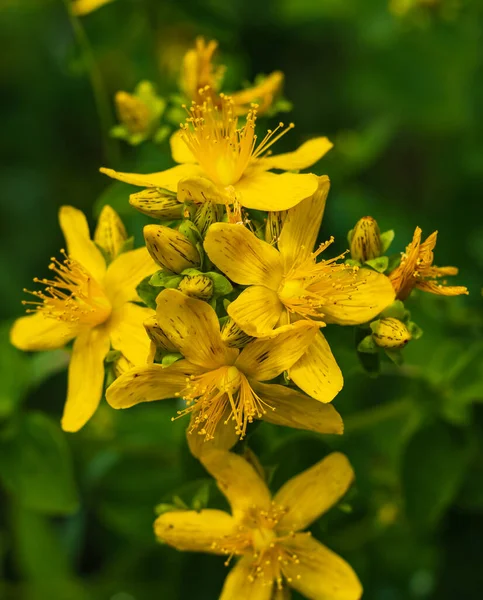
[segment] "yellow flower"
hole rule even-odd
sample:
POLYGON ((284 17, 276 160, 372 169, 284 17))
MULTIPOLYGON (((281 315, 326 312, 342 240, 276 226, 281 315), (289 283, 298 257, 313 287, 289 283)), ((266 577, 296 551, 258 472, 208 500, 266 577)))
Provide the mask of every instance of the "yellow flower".
POLYGON ((446 286, 444 281, 439 283, 438 278, 457 275, 458 270, 455 266, 439 267, 433 266, 434 256, 433 252, 437 239, 437 231, 434 232, 421 244, 422 229, 416 227, 412 242, 407 246, 406 251, 402 256, 400 264, 389 276, 398 298, 404 300, 409 296, 413 288, 439 295, 453 296, 469 293, 465 286, 446 286))
MULTIPOLYGON (((327 323, 346 325, 361 324, 372 319, 394 300, 394 291, 388 278, 374 271, 348 266, 333 259, 316 262, 317 257, 331 242, 325 243, 312 252, 320 227, 330 183, 327 176, 319 177, 319 188, 314 195, 287 212, 278 241, 278 248, 261 240, 242 225, 214 223, 208 231, 204 245, 210 260, 234 282, 248 287, 228 308, 228 313, 245 332, 253 336, 264 336, 275 328, 300 319, 310 320, 321 326, 327 323)), ((289 377, 309 395, 324 402, 330 402, 342 387, 343 382, 340 370, 323 335, 319 332, 305 354, 289 368, 289 377)))
MULTIPOLYGON (((213 102, 217 105, 220 101, 218 94, 226 68, 222 65, 215 66, 212 61, 218 46, 218 42, 214 40, 205 43, 204 37, 197 37, 195 47, 189 50, 184 56, 180 79, 180 85, 181 89, 188 99, 197 103, 202 103, 206 98, 206 93, 210 94, 213 102)), ((269 75, 260 83, 249 88, 231 94, 234 106, 234 115, 242 115, 248 112, 252 103, 259 103, 259 114, 268 110, 282 87, 284 76, 280 71, 275 71, 269 75)))
POLYGON ((72 13, 78 16, 83 16, 94 11, 103 6, 113 1, 114 0, 73 0, 72 5, 72 13))
MULTIPOLYGON (((144 248, 120 254, 107 266, 102 252, 90 238, 87 220, 82 212, 70 206, 63 206, 58 215, 67 246, 63 261, 52 258, 49 268, 53 273, 52 279, 34 279, 45 287, 45 291, 31 292, 37 300, 23 303, 33 305, 32 314, 18 319, 11 329, 11 341, 17 348, 27 351, 51 350, 65 346, 70 340, 74 340, 68 376, 68 393, 61 426, 65 431, 77 431, 88 421, 95 411, 102 396, 104 377, 104 360, 111 347, 121 352, 123 362, 128 361, 131 365, 146 362, 150 344, 142 323, 153 311, 133 303, 139 300, 135 287, 143 278, 155 272, 158 268, 144 248)), ((114 234, 101 230, 117 224, 111 208, 103 211, 96 234, 96 240, 112 239, 114 234)), ((113 246, 105 246, 104 251, 113 246)))
POLYGON ((201 186, 207 178, 214 189, 213 201, 224 204, 236 201, 246 208, 265 210, 284 210, 292 207, 313 194, 317 188, 317 177, 312 174, 285 173, 273 174, 270 169, 289 171, 303 169, 315 164, 333 145, 326 137, 315 138, 304 143, 294 152, 271 156, 269 150, 273 144, 294 125, 284 126, 281 122, 275 130, 268 132, 261 142, 256 145, 255 125, 257 116, 255 107, 248 113, 245 125, 239 127, 232 99, 224 96, 218 109, 209 98, 202 104, 194 104, 189 110, 187 121, 171 139, 171 147, 174 160, 181 164, 165 171, 146 175, 116 172, 111 169, 100 168, 102 172, 109 176, 134 185, 151 188, 163 188, 177 192, 179 183, 187 180, 201 186))
POLYGON ((326 433, 342 433, 342 423, 339 415, 332 407, 316 401, 295 390, 281 385, 262 383, 272 380, 295 363, 313 340, 316 330, 311 323, 305 321, 286 326, 279 334, 249 342, 241 351, 224 343, 216 313, 209 304, 172 289, 165 289, 157 297, 157 321, 160 328, 184 358, 166 367, 156 364, 138 367, 120 377, 107 389, 106 398, 113 408, 127 408, 142 402, 181 397, 186 401, 186 408, 177 412, 179 416, 191 414, 190 433, 196 432, 199 440, 225 439, 228 447, 244 436, 248 425, 255 419, 263 419, 276 424, 326 433))
POLYGON ((344 454, 334 453, 285 483, 272 499, 269 489, 253 467, 239 455, 220 451, 212 451, 203 460, 203 464, 214 478, 231 506, 231 515, 223 511, 210 509, 167 512, 156 519, 154 529, 159 540, 183 551, 205 552, 229 556, 226 565, 234 556, 240 558, 227 577, 219 600, 270 600, 274 597, 290 597, 281 593, 289 586, 311 600, 359 600, 363 591, 357 576, 348 563, 312 537, 305 529, 335 504, 346 492, 353 480, 354 475, 350 464, 344 454))

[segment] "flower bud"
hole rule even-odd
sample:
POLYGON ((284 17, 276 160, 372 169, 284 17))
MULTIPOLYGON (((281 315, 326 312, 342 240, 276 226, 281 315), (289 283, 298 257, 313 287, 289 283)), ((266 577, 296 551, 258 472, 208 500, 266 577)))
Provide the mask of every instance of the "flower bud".
POLYGON ((200 264, 200 257, 198 252, 194 245, 183 235, 175 230, 165 226, 152 224, 145 226, 143 231, 147 249, 155 262, 163 268, 174 273, 179 273, 188 268, 197 268, 200 264))
POLYGON ((248 344, 253 338, 244 332, 235 322, 232 318, 228 317, 223 326, 221 332, 221 336, 226 345, 236 348, 242 348, 248 344))
POLYGON ((350 246, 351 258, 362 263, 378 257, 382 254, 382 248, 380 236, 380 231, 376 220, 369 216, 360 219, 355 226, 351 233, 350 246))
POLYGON ((144 190, 130 195, 129 203, 140 212, 148 216, 162 220, 175 220, 182 218, 183 205, 177 199, 175 195, 165 192, 158 188, 148 188, 144 190))
POLYGON ((412 337, 410 332, 404 323, 398 319, 390 317, 378 320, 371 323, 371 327, 373 334, 373 339, 378 346, 389 350, 402 348, 410 341, 412 337))
POLYGON ((208 300, 212 298, 214 285, 212 280, 208 277, 200 274, 198 275, 186 275, 179 284, 178 289, 185 294, 189 296, 203 300, 208 300))
POLYGON ((159 325, 159 324, 155 315, 153 315, 147 319, 143 323, 144 327, 149 338, 154 343, 156 347, 167 352, 176 352, 177 348, 172 344, 159 325))
POLYGON ((105 205, 100 214, 94 236, 94 240, 97 245, 101 247, 110 260, 116 258, 121 251, 127 238, 127 234, 124 225, 116 211, 108 205, 105 205))
POLYGON ((139 98, 124 91, 118 91, 115 96, 115 100, 116 110, 120 121, 131 134, 144 133, 149 129, 151 122, 151 112, 148 106, 139 98))

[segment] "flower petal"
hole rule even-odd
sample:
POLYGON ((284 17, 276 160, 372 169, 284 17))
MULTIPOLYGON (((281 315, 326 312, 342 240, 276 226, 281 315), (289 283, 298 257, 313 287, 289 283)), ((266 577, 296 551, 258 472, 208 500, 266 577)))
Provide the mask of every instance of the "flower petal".
POLYGON ((276 384, 264 384, 252 381, 252 388, 273 410, 268 409, 262 420, 278 425, 325 434, 343 434, 343 423, 341 417, 332 404, 324 404, 288 387, 276 384))
POLYGON ((282 313, 283 307, 276 292, 264 286, 258 285, 247 287, 238 297, 238 298, 229 304, 227 311, 230 316, 238 325, 244 331, 249 335, 256 337, 271 332, 278 322, 282 313))
POLYGON ((173 398, 185 388, 187 379, 192 375, 200 374, 203 370, 184 359, 165 367, 159 364, 153 364, 136 367, 122 375, 111 384, 106 392, 106 399, 112 407, 118 409, 131 407, 139 403, 173 398))
POLYGON ((261 577, 253 578, 254 566, 254 558, 249 555, 240 559, 227 576, 219 600, 270 600, 272 597, 273 581, 268 581, 261 577))
POLYGON ((106 293, 114 309, 128 301, 140 301, 136 288, 141 281, 146 277, 160 269, 153 260, 145 247, 120 254, 109 266, 105 277, 104 286, 106 293))
POLYGON ((248 88, 230 94, 234 107, 234 111, 236 115, 246 115, 250 109, 252 103, 258 104, 257 111, 257 115, 261 115, 267 111, 272 104, 274 98, 279 92, 283 84, 284 74, 279 71, 274 71, 263 79, 260 83, 248 88))
POLYGON ((287 510, 276 527, 285 531, 299 531, 304 529, 317 519, 335 504, 346 493, 354 478, 354 472, 346 456, 338 452, 334 452, 305 471, 289 480, 277 493, 274 498, 274 502, 279 506, 283 507, 287 510))
POLYGON ((154 310, 131 303, 126 303, 114 312, 108 325, 109 329, 111 344, 114 349, 120 351, 128 361, 135 365, 142 365, 147 363, 150 347, 150 340, 146 332, 143 322, 150 317, 154 315, 154 310))
POLYGON ((219 553, 213 545, 234 533, 236 527, 236 523, 232 516, 222 510, 204 509, 200 511, 191 510, 167 512, 158 517, 154 524, 155 536, 161 541, 179 550, 185 551, 219 553))
POLYGON ((330 276, 334 288, 327 292, 327 304, 322 305, 323 321, 327 323, 336 323, 342 325, 356 325, 370 321, 395 300, 395 293, 390 281, 385 275, 361 267, 355 274, 349 269, 337 272, 330 276))
POLYGON ((276 290, 282 279, 283 275, 281 258, 279 252, 269 244, 259 239, 250 231, 241 224, 215 223, 210 226, 204 242, 204 247, 211 261, 234 282, 243 285, 262 285, 271 289, 276 290))
POLYGON ((435 281, 421 281, 417 281, 415 288, 416 287, 423 291, 438 295, 449 296, 453 296, 465 294, 469 294, 468 289, 464 286, 453 286, 443 285, 435 281))
POLYGON ((109 336, 105 327, 98 327, 82 332, 75 340, 68 372, 68 387, 67 398, 61 423, 63 431, 75 432, 82 428, 92 416, 96 410, 102 397, 105 371, 104 366, 104 359, 110 348, 109 336))
POLYGON ((257 339, 247 344, 240 354, 235 364, 247 377, 260 381, 266 381, 276 377, 285 370, 291 367, 307 350, 319 328, 309 321, 302 320, 285 327, 283 331, 267 337, 257 339))
POLYGON ((83 266, 88 272, 98 283, 102 282, 106 269, 105 259, 96 244, 91 240, 87 221, 85 215, 79 210, 71 206, 62 206, 59 211, 59 221, 66 243, 68 255, 83 266))
POLYGON ((325 208, 326 201, 330 186, 330 179, 326 176, 318 177, 318 187, 315 193, 311 197, 304 200, 288 211, 286 218, 284 222, 278 242, 278 247, 283 259, 286 271, 296 262, 301 262, 311 254, 317 239, 325 208))
POLYGON ((203 173, 198 165, 186 164, 178 165, 165 171, 148 174, 143 174, 116 172, 112 169, 105 168, 101 168, 100 172, 114 179, 133 185, 146 188, 153 187, 158 187, 167 189, 172 191, 176 191, 179 180, 186 177, 197 176, 202 176, 203 173))
POLYGON ((277 211, 290 209, 301 201, 313 195, 317 188, 317 177, 312 174, 295 174, 291 173, 275 174, 255 168, 247 170, 242 178, 234 185, 237 197, 243 207, 267 211, 277 211))
POLYGON ((63 347, 79 333, 79 327, 74 323, 62 321, 47 316, 40 310, 30 315, 19 318, 14 323, 10 331, 10 342, 17 348, 24 351, 37 351, 58 349, 63 347))
POLYGON ((287 171, 306 169, 317 162, 333 147, 333 143, 326 137, 318 137, 309 140, 304 143, 296 150, 292 152, 275 155, 260 159, 266 169, 279 169, 287 171))
POLYGON ((200 176, 196 177, 186 177, 179 181, 177 192, 177 199, 179 203, 192 202, 199 205, 205 202, 211 202, 218 204, 225 205, 231 201, 229 195, 225 192, 224 188, 218 186, 205 177, 200 176))
MULTIPOLYGON (((231 407, 228 407, 220 417, 215 427, 213 435, 213 439, 207 440, 205 435, 199 435, 197 428, 190 432, 191 426, 187 429, 187 442, 192 455, 201 460, 206 454, 215 450, 230 451, 240 439, 237 433, 233 422, 230 418, 231 412, 231 407)), ((196 417, 196 411, 193 411, 191 418, 191 425, 196 417)))
POLYGON ((216 313, 210 305, 203 301, 187 296, 181 292, 173 289, 165 289, 157 296, 157 316, 158 322, 163 331, 170 340, 188 360, 207 369, 215 369, 220 366, 233 363, 238 355, 238 350, 234 348, 228 348, 224 343, 221 337, 219 322, 216 313))
POLYGON ((184 132, 180 129, 173 133, 170 138, 170 145, 171 153, 172 157, 175 162, 183 164, 188 163, 195 164, 198 162, 184 141, 182 136, 184 132))
POLYGON ((283 564, 283 572, 286 578, 290 580, 290 585, 308 599, 313 600, 360 600, 363 591, 359 580, 352 568, 347 562, 309 535, 299 533, 285 543, 285 547, 291 552, 295 553, 300 562, 288 561, 283 564))
POLYGON ((335 396, 339 393, 343 386, 343 377, 339 367, 332 353, 329 345, 323 334, 319 331, 316 335, 311 345, 298 361, 289 369, 289 376, 297 386, 310 396, 323 402, 331 402, 335 396))
POLYGON ((202 456, 202 463, 210 474, 216 479, 218 487, 228 500, 235 518, 240 518, 247 514, 254 506, 259 509, 268 509, 271 504, 271 495, 267 486, 251 465, 239 455, 219 450, 214 450, 202 456))

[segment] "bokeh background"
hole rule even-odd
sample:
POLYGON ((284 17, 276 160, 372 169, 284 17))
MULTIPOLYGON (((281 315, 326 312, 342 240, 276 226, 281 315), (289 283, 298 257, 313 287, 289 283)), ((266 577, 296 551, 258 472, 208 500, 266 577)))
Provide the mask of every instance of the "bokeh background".
POLYGON ((94 218, 106 201, 116 207, 139 242, 143 218, 128 207, 129 186, 109 182, 97 171, 101 164, 123 170, 159 170, 171 164, 167 145, 143 144, 135 148, 107 136, 113 96, 118 89, 131 91, 141 78, 154 81, 161 96, 177 93, 177 76, 182 56, 197 35, 220 40, 220 61, 229 66, 224 88, 235 89, 258 74, 280 69, 286 74, 285 95, 293 104, 294 131, 282 139, 278 148, 289 150, 312 135, 329 135, 336 147, 315 169, 330 176, 332 184, 321 237, 336 236, 335 252, 346 249, 346 232, 367 213, 378 219, 381 230, 396 229, 392 251, 402 251, 418 224, 426 234, 439 229, 436 263, 461 267, 456 283, 470 287, 470 297, 446 298, 415 294, 407 304, 425 335, 405 348, 406 363, 401 369, 384 360, 380 377, 371 379, 358 364, 351 328, 326 328, 347 383, 335 402, 346 423, 346 434, 339 439, 289 431, 262 424, 249 441, 270 474, 273 488, 336 448, 348 453, 358 480, 341 504, 317 522, 312 532, 353 565, 363 582, 367 600, 468 600, 481 598, 483 582, 483 324, 481 289, 483 276, 483 3, 469 0, 194 0, 116 0, 75 22, 61 0, 2 0, 0 7, 1 202, 0 207, 0 598, 7 600, 153 600, 217 599, 226 570, 220 557, 182 554, 153 542, 154 506, 176 496, 188 503, 209 493, 210 506, 223 506, 223 499, 184 445, 184 422, 171 423, 172 402, 148 404, 118 414, 105 405, 79 434, 64 435, 58 426, 65 396, 67 352, 60 351, 27 356, 8 346, 8 330, 12 320, 22 314, 22 289, 45 272, 48 261, 63 245, 57 222, 58 206, 71 203, 94 218), (93 76, 108 108, 100 119, 92 89, 93 76))

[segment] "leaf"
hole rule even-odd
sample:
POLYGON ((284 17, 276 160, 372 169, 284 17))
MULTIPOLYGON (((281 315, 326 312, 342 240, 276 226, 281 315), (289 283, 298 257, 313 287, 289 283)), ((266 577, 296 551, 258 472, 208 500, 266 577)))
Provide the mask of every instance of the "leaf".
POLYGON ((149 276, 144 279, 141 282, 136 288, 137 293, 146 306, 155 310, 156 308, 156 299, 160 290, 150 284, 150 280, 151 276, 149 276))
POLYGON ((369 266, 377 272, 382 273, 387 269, 389 260, 387 256, 381 256, 373 259, 367 260, 364 264, 369 266))
POLYGON ((385 232, 383 232, 380 236, 381 246, 381 250, 383 254, 387 251, 395 237, 395 233, 394 230, 389 230, 385 232))
POLYGON ((173 288, 177 288, 183 277, 161 269, 155 273, 149 278, 149 282, 150 286, 157 287, 173 288))
POLYGON ((11 437, 3 440, 0 449, 0 477, 5 487, 13 493, 24 507, 47 514, 70 514, 78 509, 78 497, 73 475, 70 451, 63 432, 51 419, 38 412, 32 412, 21 416, 9 432, 11 437))
POLYGON ((405 498, 406 514, 415 525, 423 527, 432 527, 436 525, 453 501, 464 479, 469 460, 469 447, 463 431, 439 421, 419 430, 408 443, 402 460, 402 484, 405 498))

